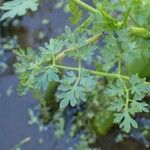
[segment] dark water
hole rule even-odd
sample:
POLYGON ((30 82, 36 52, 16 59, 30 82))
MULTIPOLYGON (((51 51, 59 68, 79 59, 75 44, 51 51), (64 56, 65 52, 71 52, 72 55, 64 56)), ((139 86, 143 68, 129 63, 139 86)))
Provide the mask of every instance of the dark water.
MULTIPOLYGON (((28 113, 28 109, 35 107, 37 103, 30 94, 23 97, 19 96, 16 90, 18 81, 14 74, 14 70, 12 65, 15 61, 15 57, 11 51, 6 51, 4 57, 0 57, 0 61, 4 60, 3 61, 7 63, 8 67, 5 71, 1 71, 0 78, 0 150, 10 150, 11 148, 22 140, 29 137, 32 139, 22 146, 22 150, 68 150, 70 145, 76 142, 76 139, 69 141, 67 135, 68 130, 66 128, 66 135, 60 140, 56 139, 54 135, 54 127, 50 124, 47 131, 39 132, 37 125, 29 126, 28 123, 29 117, 28 113), (40 140, 44 140, 42 141, 40 145, 40 140)), ((7 26, 0 24, 1 35, 0 36, 0 42, 2 43, 8 42, 2 40, 5 38, 11 39, 15 34, 19 37, 16 43, 14 41, 14 48, 18 44, 25 48, 28 47, 32 47, 36 49, 40 46, 46 41, 50 38, 55 36, 63 32, 65 25, 70 25, 67 14, 64 13, 62 9, 58 10, 54 9, 55 0, 47 1, 49 0, 43 0, 38 11, 32 14, 30 13, 22 18, 19 18, 19 23, 17 20, 7 26), (45 23, 41 23, 43 19, 46 19, 45 23)), ((111 132, 108 136, 97 139, 97 144, 104 150, 140 150, 145 149, 143 144, 134 139, 136 137, 139 141, 144 139, 139 132, 133 132, 132 137, 134 137, 126 140, 117 144, 113 141, 115 137, 119 130, 111 132)), ((68 129, 71 122, 68 121, 68 129)), ((143 141, 144 144, 148 141, 143 141)))

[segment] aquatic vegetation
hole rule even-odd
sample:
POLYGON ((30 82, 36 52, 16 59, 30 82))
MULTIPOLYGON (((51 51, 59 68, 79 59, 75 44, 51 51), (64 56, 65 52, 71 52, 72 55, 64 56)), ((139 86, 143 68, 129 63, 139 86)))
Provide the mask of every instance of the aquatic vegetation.
POLYGON ((23 146, 23 145, 28 143, 29 141, 30 143, 31 137, 28 137, 22 140, 12 148, 10 149, 13 150, 21 150, 21 146, 23 146))
MULTIPOLYGON (((149 113, 149 103, 143 99, 150 94, 150 84, 149 80, 150 76, 150 43, 150 30, 149 26, 150 8, 150 2, 146 0, 129 0, 105 1, 93 0, 93 7, 80 0, 69 0, 68 3, 72 16, 69 18, 71 22, 76 28, 72 30, 70 27, 66 26, 63 34, 55 38, 52 38, 42 46, 39 49, 38 53, 31 48, 25 50, 19 49, 12 51, 16 54, 18 62, 15 65, 16 72, 20 81, 18 90, 21 95, 25 95, 28 91, 32 91, 35 95, 41 93, 42 94, 44 103, 40 101, 42 108, 47 107, 49 108, 48 112, 51 113, 50 109, 55 111, 48 120, 54 120, 51 122, 61 122, 64 129, 64 122, 60 121, 69 106, 79 108, 83 106, 85 107, 74 114, 74 124, 71 129, 71 136, 75 136, 75 134, 83 128, 89 137, 93 137, 97 134, 103 135, 107 133, 113 125, 116 122, 122 130, 128 133, 130 132, 132 128, 138 128, 135 116, 140 113, 149 113), (64 63, 63 59, 67 57, 72 58, 74 66, 64 63), (85 10, 89 12, 86 20, 83 11, 85 10), (51 93, 46 101, 44 95, 51 93), (100 41, 105 44, 100 45, 100 41), (58 109, 57 104, 61 105, 58 109)), ((63 135, 63 131, 61 129, 56 135, 63 135)), ((7 14, 4 13, 2 20, 6 18, 7 14)), ((37 8, 37 4, 34 9, 30 8, 35 11, 37 8)), ((18 13, 14 15, 10 14, 12 18, 18 13)), ((62 129, 60 126, 58 128, 62 129)))

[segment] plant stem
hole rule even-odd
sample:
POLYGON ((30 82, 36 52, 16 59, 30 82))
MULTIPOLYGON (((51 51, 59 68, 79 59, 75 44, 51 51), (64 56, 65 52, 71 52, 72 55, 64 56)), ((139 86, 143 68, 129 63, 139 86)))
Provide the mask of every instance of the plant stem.
MULTIPOLYGON (((89 72, 89 73, 100 76, 108 77, 115 78, 119 78, 118 73, 111 73, 96 71, 82 68, 81 67, 81 71, 89 72)), ((55 65, 55 67, 62 69, 71 70, 77 71, 80 69, 77 67, 72 67, 59 65, 55 65)), ((129 80, 129 77, 124 75, 120 75, 122 79, 127 80, 129 80)))
POLYGON ((132 31, 132 35, 133 33, 134 35, 148 39, 150 38, 150 32, 146 29, 142 27, 137 27, 131 26, 130 29, 132 31))
POLYGON ((91 12, 95 14, 98 13, 100 13, 98 10, 85 3, 80 0, 72 0, 73 2, 82 7, 91 12))
POLYGON ((27 143, 31 140, 31 137, 28 137, 26 138, 21 141, 16 145, 12 148, 11 149, 11 150, 15 150, 18 149, 23 145, 27 143))
POLYGON ((81 61, 79 59, 78 66, 78 76, 76 81, 74 85, 74 88, 72 89, 76 89, 75 88, 78 84, 80 82, 81 76, 81 61))
POLYGON ((125 89, 126 95, 126 100, 125 107, 126 111, 128 109, 129 101, 130 101, 129 96, 129 91, 126 87, 125 89))
MULTIPOLYGON (((59 53, 55 58, 55 62, 59 62, 60 61, 64 58, 65 54, 66 53, 70 51, 76 50, 76 47, 79 45, 75 45, 75 46, 68 48, 59 53)), ((96 35, 91 37, 85 41, 87 45, 96 41, 100 38, 103 37, 103 33, 100 33, 96 35)))
MULTIPOLYGON (((80 68, 82 72, 83 71, 88 72, 95 75, 101 76, 114 78, 118 79, 129 80, 129 77, 124 75, 119 74, 121 73, 121 62, 119 62, 118 67, 118 73, 111 73, 96 71, 83 68, 80 68)), ((72 1, 81 6, 87 10, 95 14, 96 13, 102 14, 100 12, 100 11, 92 7, 85 3, 80 0, 72 0, 72 1)), ((65 54, 66 53, 70 51, 76 50, 77 45, 74 46, 69 48, 68 48, 59 53, 55 58, 55 61, 58 62, 62 60, 64 58, 65 54)), ((88 44, 92 43, 96 41, 101 37, 103 37, 103 33, 99 33, 101 34, 98 34, 86 40, 85 42, 88 44)), ((55 64, 55 67, 62 69, 70 70, 79 71, 79 68, 66 66, 59 65, 55 64)), ((145 82, 145 84, 150 84, 149 82, 145 82)))
MULTIPOLYGON (((138 36, 149 39, 150 37, 150 31, 145 28, 141 27, 130 26, 131 31, 133 35, 138 36), (138 30, 135 29, 139 28, 138 29, 138 30)), ((82 7, 88 11, 89 11, 95 14, 99 14, 103 16, 103 17, 106 17, 102 15, 104 14, 103 13, 96 9, 83 2, 80 0, 72 0, 73 2, 82 7)), ((123 23, 119 22, 118 21, 118 26, 123 23)))
MULTIPOLYGON (((120 79, 120 78, 127 81, 129 80, 129 76, 124 75, 116 73, 114 73, 102 72, 93 70, 82 68, 80 68, 80 71, 83 71, 91 73, 91 74, 105 77, 113 78, 120 79)), ((54 67, 67 70, 79 71, 79 68, 77 67, 72 67, 60 65, 55 64, 57 65, 53 66, 54 67)), ((147 81, 143 82, 146 84, 150 84, 150 82, 145 82, 147 81)))

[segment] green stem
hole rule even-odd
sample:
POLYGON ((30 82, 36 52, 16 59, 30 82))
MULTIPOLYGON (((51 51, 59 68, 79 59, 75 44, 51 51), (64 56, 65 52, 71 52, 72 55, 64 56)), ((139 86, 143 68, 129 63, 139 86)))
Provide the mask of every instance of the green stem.
POLYGON ((127 111, 129 102, 130 101, 129 96, 129 91, 127 85, 126 87, 126 83, 121 79, 123 79, 121 73, 121 60, 119 60, 118 63, 118 77, 120 81, 123 85, 126 95, 126 99, 125 108, 127 111))
MULTIPOLYGON (((133 35, 138 36, 149 39, 150 37, 150 31, 144 28, 140 27, 130 26, 131 31, 133 35)), ((105 16, 104 17, 103 14, 104 13, 99 11, 101 10, 98 10, 81 1, 82 0, 71 0, 74 2, 78 5, 82 7, 88 11, 92 12, 94 14, 99 14, 103 16, 104 18, 105 16)), ((122 26, 122 22, 118 22, 117 25, 118 28, 121 24, 122 26)), ((112 19, 114 18, 109 18, 112 19)))
POLYGON ((126 100, 125 107, 126 111, 128 109, 129 101, 130 101, 129 96, 129 91, 126 87, 125 89, 126 95, 126 100))
MULTIPOLYGON (((87 69, 81 68, 81 72, 82 71, 88 72, 95 75, 107 77, 114 78, 119 78, 118 73, 111 73, 96 71, 87 69)), ((80 69, 77 67, 71 67, 67 66, 55 65, 55 67, 62 69, 70 70, 77 71, 80 69)), ((122 79, 127 80, 129 80, 129 77, 124 75, 120 75, 122 79)))
MULTIPOLYGON (((68 48, 59 53, 55 58, 55 62, 59 62, 60 61, 64 58, 65 54, 66 53, 70 51, 73 51, 77 49, 75 48, 79 45, 75 45, 75 46, 68 48)), ((87 44, 87 45, 96 41, 102 37, 103 37, 103 33, 100 33, 96 35, 91 37, 84 42, 87 44)))
POLYGON ((98 14, 104 17, 105 18, 107 18, 108 17, 103 10, 99 9, 99 10, 92 7, 84 2, 83 2, 80 0, 72 0, 72 1, 86 10, 94 14, 98 14))
POLYGON ((150 32, 146 29, 142 27, 137 27, 131 26, 130 30, 132 31, 132 35, 133 33, 134 35, 148 39, 150 38, 150 32))
MULTIPOLYGON (((98 71, 82 68, 80 68, 80 71, 83 71, 91 73, 91 74, 100 76, 112 78, 120 79, 123 80, 121 79, 125 80, 129 80, 129 76, 124 75, 116 73, 111 73, 98 71)), ((60 65, 54 65, 56 66, 52 66, 54 67, 62 69, 71 70, 75 71, 79 71, 79 67, 72 67, 60 65)), ((145 82, 147 81, 143 82, 146 84, 150 84, 150 82, 145 82)))
MULTIPOLYGON (((129 76, 124 75, 116 73, 110 73, 97 71, 83 68, 81 68, 80 71, 83 71, 91 73, 91 74, 105 77, 113 78, 120 79, 120 78, 124 80, 128 80, 127 81, 129 80, 129 76)), ((60 65, 55 64, 57 65, 53 66, 54 67, 56 67, 62 69, 68 70, 79 71, 79 68, 77 67, 72 67, 60 65)), ((143 82, 146 84, 150 84, 150 82, 145 82, 147 81, 143 82)))
POLYGON ((79 0, 72 0, 73 2, 80 6, 93 13, 96 14, 97 13, 101 13, 96 9, 83 2, 79 0))
POLYGON ((81 32, 85 27, 90 25, 92 18, 92 16, 90 16, 85 20, 84 21, 78 28, 78 31, 81 32))
POLYGON ((81 61, 79 59, 78 66, 78 76, 76 81, 74 85, 74 88, 72 89, 76 89, 75 88, 78 84, 80 82, 81 76, 81 61))

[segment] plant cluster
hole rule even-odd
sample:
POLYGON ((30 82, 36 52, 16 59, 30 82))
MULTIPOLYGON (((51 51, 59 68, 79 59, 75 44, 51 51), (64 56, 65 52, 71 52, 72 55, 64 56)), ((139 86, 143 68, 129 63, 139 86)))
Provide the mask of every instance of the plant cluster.
MULTIPOLYGON (((26 94, 26 92, 36 90, 45 92, 51 84, 57 84, 56 93, 55 91, 56 97, 54 100, 60 104, 60 108, 64 110, 68 105, 75 106, 86 105, 85 111, 78 112, 75 121, 78 128, 83 128, 88 121, 87 129, 92 124, 93 128, 98 125, 88 120, 99 121, 101 120, 94 115, 100 116, 104 113, 109 115, 104 120, 109 122, 104 124, 112 124, 112 120, 120 125, 118 126, 128 133, 132 127, 137 128, 138 124, 134 118, 136 114, 144 112, 149 112, 148 105, 143 99, 150 94, 150 84, 148 81, 150 77, 150 29, 149 25, 150 21, 150 0, 118 0, 114 1, 104 0, 92 0, 93 7, 80 0, 69 0, 68 3, 72 15, 69 20, 77 27, 73 30, 66 26, 64 33, 56 38, 52 38, 41 47, 37 53, 31 48, 24 50, 14 50, 14 52, 17 56, 18 61, 15 65, 16 71, 20 80, 19 91, 22 94, 26 94), (70 56, 75 66, 65 65, 63 59, 70 56), (89 13, 87 18, 83 17, 83 9, 87 10, 89 13), (83 117, 82 115, 86 116, 83 121, 83 124, 81 121, 83 117), (99 45, 104 42, 103 46, 99 45)), ((15 7, 21 6, 26 7, 15 0, 5 4, 0 9, 7 10, 9 4, 17 6, 15 7)), ((13 15, 7 12, 2 16, 1 20, 6 18, 24 14, 25 10, 23 13, 17 12, 13 13, 13 15)), ((98 126, 98 132, 102 133, 105 129, 100 129, 98 126)), ((37 6, 34 2, 34 6, 32 10, 36 10, 37 6)), ((48 92, 51 92, 51 88, 48 92)))

